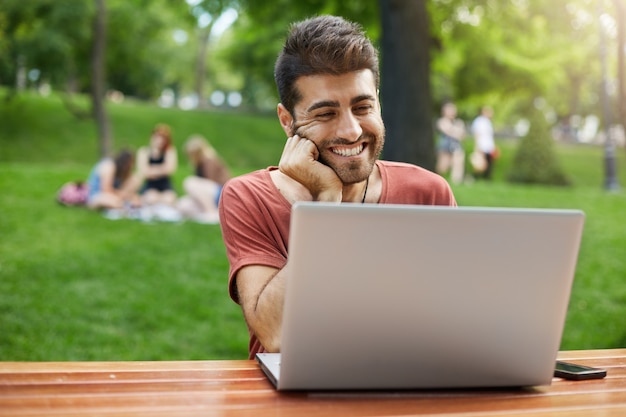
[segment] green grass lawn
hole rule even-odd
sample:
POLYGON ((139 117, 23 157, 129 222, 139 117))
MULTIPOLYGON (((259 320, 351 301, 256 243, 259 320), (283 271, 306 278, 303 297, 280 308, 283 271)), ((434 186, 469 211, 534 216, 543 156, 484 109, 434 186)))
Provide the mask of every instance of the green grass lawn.
POLYGON ((147 223, 128 220, 112 221, 86 209, 61 207, 54 202, 54 190, 70 171, 46 164, 1 163, 0 168, 0 188, 4 196, 0 230, 3 237, 0 246, 0 360, 90 360, 191 359, 244 357, 247 345, 247 334, 239 308, 227 298, 226 281, 228 267, 219 227, 193 224, 147 223))
MULTIPOLYGON (((247 333, 239 307, 229 299, 227 291, 228 266, 219 227, 189 223, 145 223, 129 220, 112 221, 86 209, 61 207, 53 201, 58 187, 65 181, 85 177, 97 157, 94 126, 89 122, 76 120, 63 109, 59 100, 24 96, 8 104, 0 97, 0 296, 0 360, 163 360, 245 358, 247 353, 247 333)), ((477 182, 453 187, 460 205, 485 206, 575 208, 585 210, 586 222, 562 349, 626 347, 626 329, 623 325, 626 314, 626 193, 608 193, 603 190, 602 148, 560 145, 556 148, 561 161, 575 185, 568 188, 512 185, 502 181, 516 146, 515 142, 501 142, 502 153, 492 183, 477 182)), ((168 110, 137 103, 109 106, 117 145, 140 146, 147 142, 150 129, 159 121, 171 124, 178 147, 192 132, 206 135, 238 174, 277 163, 284 137, 274 116, 168 110)), ((626 154, 622 148, 617 154, 621 186, 626 187, 626 154)), ((177 185, 190 170, 182 156, 176 179, 177 185)))

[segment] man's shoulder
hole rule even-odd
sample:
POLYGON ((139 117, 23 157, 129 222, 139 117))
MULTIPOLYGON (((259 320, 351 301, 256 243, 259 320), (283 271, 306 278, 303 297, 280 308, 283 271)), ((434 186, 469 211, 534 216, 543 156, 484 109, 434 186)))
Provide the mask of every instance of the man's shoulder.
POLYGON ((438 176, 438 175, 424 168, 414 164, 404 162, 383 160, 377 161, 379 168, 384 169, 388 173, 394 174, 398 173, 402 175, 407 174, 416 174, 428 176, 438 176))
POLYGON ((378 165, 380 170, 383 181, 383 185, 386 190, 385 197, 395 201, 399 197, 404 200, 409 195, 417 196, 418 200, 417 203, 422 203, 422 201, 431 201, 425 196, 434 195, 439 195, 444 196, 445 201, 451 200, 448 196, 452 194, 449 185, 445 179, 440 175, 424 168, 410 163, 390 161, 379 161, 378 165))
POLYGON ((239 198, 248 198, 251 196, 261 194, 267 194, 272 192, 272 181, 269 174, 270 168, 254 171, 230 178, 223 186, 222 193, 224 198, 228 199, 232 196, 239 196, 239 198))
POLYGON ((227 183, 230 186, 244 186, 248 184, 257 184, 265 182, 269 179, 269 168, 267 169, 262 169, 254 171, 249 172, 244 174, 232 177, 227 183))

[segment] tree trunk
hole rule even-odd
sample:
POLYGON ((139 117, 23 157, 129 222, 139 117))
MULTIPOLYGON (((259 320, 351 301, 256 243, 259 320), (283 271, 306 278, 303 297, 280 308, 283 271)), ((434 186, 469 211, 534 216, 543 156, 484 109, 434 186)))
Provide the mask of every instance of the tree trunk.
POLYGON ((428 14, 425 0, 379 0, 381 14, 382 30, 381 99, 384 119, 387 133, 384 155, 386 159, 413 163, 434 171, 435 163, 434 140, 430 84, 430 36, 428 26, 428 14))
POLYGON ((27 75, 26 62, 25 55, 19 54, 17 60, 16 69, 16 73, 15 90, 19 92, 26 90, 27 79, 27 75))
POLYGON ((214 16, 213 19, 209 25, 205 28, 199 29, 199 40, 198 53, 196 59, 195 90, 197 96, 199 108, 206 108, 207 106, 204 89, 206 73, 206 62, 211 31, 215 20, 214 16))
POLYGON ((619 94, 618 101, 618 105, 619 123, 626 129, 626 71, 625 67, 626 35, 626 5, 624 0, 614 0, 615 12, 617 23, 618 36, 617 43, 618 65, 617 73, 619 94))
POLYGON ((112 151, 112 138, 110 132, 109 123, 105 105, 105 85, 106 81, 105 68, 106 28, 106 9, 105 0, 94 0, 96 7, 96 14, 94 18, 93 29, 93 43, 91 59, 92 78, 91 83, 91 90, 92 108, 97 127, 100 157, 111 155, 112 151))

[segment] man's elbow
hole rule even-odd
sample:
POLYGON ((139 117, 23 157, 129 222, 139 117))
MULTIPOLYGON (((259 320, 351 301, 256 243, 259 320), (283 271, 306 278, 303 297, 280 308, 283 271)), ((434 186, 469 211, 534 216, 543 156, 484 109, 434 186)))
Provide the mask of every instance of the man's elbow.
POLYGON ((270 340, 264 340, 260 338, 259 339, 266 352, 271 353, 279 353, 280 351, 280 339, 276 337, 271 337, 273 338, 265 338, 270 340))
POLYGON ((271 353, 280 352, 280 331, 276 329, 269 327, 265 320, 252 312, 248 312, 248 314, 244 314, 248 326, 257 338, 266 351, 271 353))

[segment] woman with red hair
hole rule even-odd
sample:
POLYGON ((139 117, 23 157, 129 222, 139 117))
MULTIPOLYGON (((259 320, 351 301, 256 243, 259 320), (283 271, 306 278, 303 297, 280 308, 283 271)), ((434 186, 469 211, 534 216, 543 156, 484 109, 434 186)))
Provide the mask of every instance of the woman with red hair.
POLYGON ((144 180, 144 182, 141 192, 144 205, 163 205, 174 206, 177 197, 172 182, 172 177, 176 170, 178 164, 176 148, 172 144, 171 130, 169 126, 164 124, 158 124, 153 130, 150 139, 149 146, 140 148, 137 153, 137 168, 139 173, 144 180))

